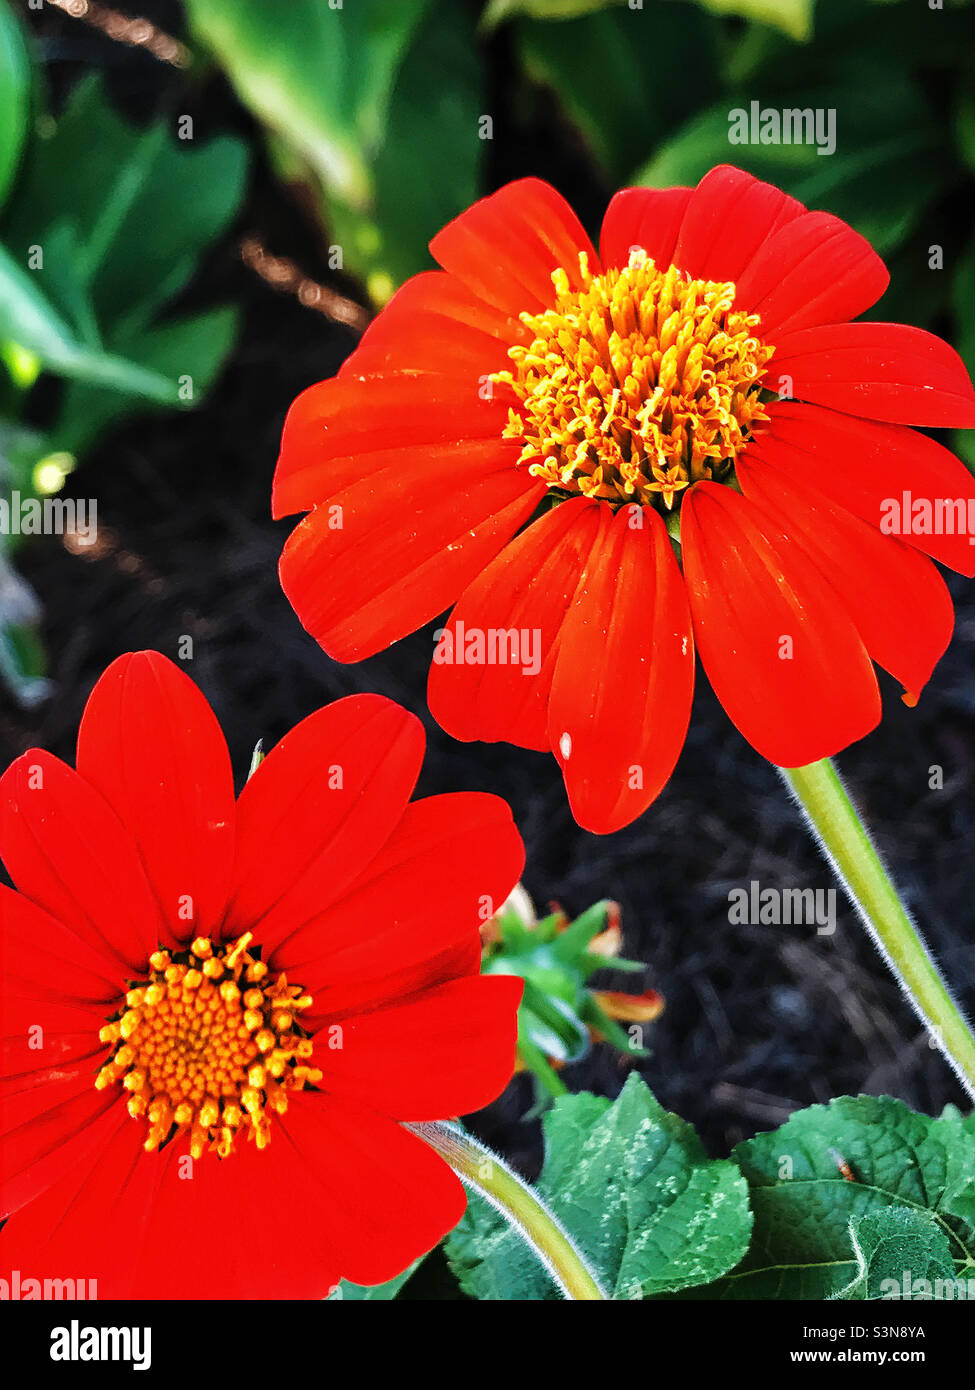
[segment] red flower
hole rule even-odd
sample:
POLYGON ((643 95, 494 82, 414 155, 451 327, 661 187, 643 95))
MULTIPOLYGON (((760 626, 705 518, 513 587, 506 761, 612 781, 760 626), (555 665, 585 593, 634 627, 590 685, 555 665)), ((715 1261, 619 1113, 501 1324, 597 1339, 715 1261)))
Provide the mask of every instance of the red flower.
POLYGON ((949 641, 954 617, 945 585, 925 553, 971 576, 975 551, 958 516, 975 506, 973 478, 945 448, 907 426, 975 426, 975 393, 957 353, 931 334, 904 325, 846 321, 872 306, 889 282, 883 262, 852 228, 731 167, 716 168, 693 189, 623 189, 609 204, 597 255, 572 211, 551 187, 530 178, 474 204, 433 239, 430 250, 444 269, 415 276, 393 298, 336 377, 301 394, 287 418, 272 500, 276 517, 307 509, 281 556, 280 579, 303 624, 333 658, 350 662, 370 655, 457 603, 434 658, 428 697, 433 715, 455 738, 507 741, 556 753, 579 824, 604 833, 631 822, 656 796, 672 772, 689 723, 695 646, 723 707, 748 741, 769 760, 791 768, 829 756, 876 726, 881 707, 873 660, 892 673, 914 701, 949 641), (956 534, 912 533, 894 511, 953 502, 956 534), (680 562, 669 537, 679 522, 680 562))
POLYGON ((119 658, 96 684, 80 727, 76 771, 41 750, 25 753, 0 783, 0 851, 19 892, 0 888, 3 1054, 0 1131, 3 1154, 0 1267, 3 1277, 97 1279, 98 1297, 214 1298, 322 1297, 342 1276, 367 1284, 391 1278, 457 1223, 465 1195, 453 1172, 399 1121, 432 1120, 477 1109, 497 1095, 513 1072, 520 981, 480 977, 479 907, 503 902, 523 866, 523 848, 504 802, 483 794, 440 795, 408 804, 425 746, 419 721, 381 696, 352 696, 310 715, 274 748, 235 801, 227 746, 206 700, 178 667, 152 651, 119 658))

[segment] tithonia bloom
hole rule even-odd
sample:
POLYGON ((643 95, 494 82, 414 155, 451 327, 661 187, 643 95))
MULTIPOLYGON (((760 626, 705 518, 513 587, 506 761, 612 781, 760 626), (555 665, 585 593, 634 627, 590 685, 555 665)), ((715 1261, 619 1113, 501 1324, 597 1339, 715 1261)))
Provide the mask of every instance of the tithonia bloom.
POLYGON ((419 721, 384 697, 352 696, 311 714, 272 750, 235 800, 228 750, 210 707, 188 676, 151 651, 122 657, 109 668, 92 692, 78 736, 77 771, 38 749, 20 756, 0 781, 0 852, 18 891, 0 889, 0 1010, 3 1050, 0 1108, 2 1278, 96 1280, 98 1298, 321 1298, 342 1276, 367 1284, 392 1278, 458 1222, 466 1201, 457 1176, 403 1122, 440 1119, 481 1107, 497 1095, 513 1072, 520 981, 479 975, 479 918, 510 891, 523 865, 523 849, 506 804, 493 796, 456 794, 408 802, 424 755, 419 721))
POLYGON ((874 305, 889 281, 883 262, 851 227, 732 167, 715 168, 693 189, 624 189, 612 199, 603 222, 598 256, 573 212, 552 188, 532 178, 511 184, 468 209, 435 237, 430 250, 443 269, 414 276, 390 301, 335 379, 311 387, 295 401, 286 423, 272 501, 276 516, 308 511, 284 547, 280 579, 300 619, 331 656, 349 662, 372 654, 456 604, 434 652, 429 689, 430 710, 451 735, 553 750, 578 822, 593 831, 610 832, 640 815, 671 775, 689 724, 695 649, 727 714, 758 752, 783 767, 805 766, 865 735, 881 717, 874 661, 899 680, 913 703, 951 637, 953 607, 931 556, 971 576, 975 566, 964 518, 975 515, 975 486, 965 466, 942 446, 908 427, 975 426, 975 394, 959 356, 941 340, 912 326, 849 321, 874 305))

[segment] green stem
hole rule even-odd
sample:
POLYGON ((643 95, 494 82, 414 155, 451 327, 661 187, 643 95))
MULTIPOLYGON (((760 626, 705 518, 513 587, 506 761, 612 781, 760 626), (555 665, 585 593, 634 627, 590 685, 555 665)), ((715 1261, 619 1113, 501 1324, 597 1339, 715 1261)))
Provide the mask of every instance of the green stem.
POLYGON ((799 802, 826 858, 831 862, 843 886, 916 1013, 970 1095, 975 1099, 975 1039, 921 938, 901 902, 895 888, 830 759, 799 768, 778 770, 799 802))
POLYGON ((606 1296, 580 1253, 554 1216, 529 1186, 490 1150, 455 1126, 444 1123, 416 1123, 407 1126, 439 1153, 454 1170, 466 1186, 476 1191, 501 1212, 532 1249, 561 1289, 567 1299, 584 1301, 605 1300, 606 1296))

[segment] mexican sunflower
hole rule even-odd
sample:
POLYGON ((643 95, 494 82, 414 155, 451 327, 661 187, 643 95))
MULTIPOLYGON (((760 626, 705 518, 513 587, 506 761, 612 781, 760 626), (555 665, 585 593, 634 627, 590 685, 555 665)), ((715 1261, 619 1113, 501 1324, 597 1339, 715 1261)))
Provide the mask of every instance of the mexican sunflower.
POLYGON ((651 803, 671 775, 688 727, 696 649, 719 700, 744 737, 772 763, 795 768, 832 754, 875 727, 881 711, 874 661, 899 680, 913 703, 950 639, 954 616, 945 585, 927 555, 972 576, 975 553, 967 535, 912 520, 918 503, 956 515, 975 499, 973 480, 958 458, 910 426, 975 426, 975 394, 959 356, 936 336, 901 324, 849 321, 871 307, 889 284, 883 261, 851 227, 732 167, 716 167, 693 189, 623 189, 609 203, 597 253, 573 212, 554 189, 534 178, 512 183, 469 208, 431 241, 439 269, 408 280, 373 323, 336 378, 308 388, 290 408, 272 493, 275 516, 305 511, 281 555, 280 580, 301 621, 329 655, 345 662, 367 657, 456 604, 436 644, 429 685, 430 710, 450 735, 554 751, 578 823, 600 833, 627 825, 651 803), (891 526, 903 498, 912 519, 891 526))
POLYGON ((464 1191, 452 1170, 403 1124, 467 1112, 495 1098, 513 1072, 519 980, 479 977, 479 914, 504 899, 521 872, 524 851, 505 803, 487 794, 440 795, 409 803, 425 746, 419 721, 384 697, 352 696, 311 714, 270 751, 235 802, 228 750, 210 706, 185 673, 152 652, 121 657, 99 679, 85 711, 78 738, 77 771, 38 749, 19 757, 0 782, 0 852, 18 890, 0 889, 0 1013, 3 1048, 1 1088, 0 1277, 96 1279, 98 1298, 322 1298, 341 1276, 367 1284, 391 1278, 456 1224, 465 1207, 464 1191))

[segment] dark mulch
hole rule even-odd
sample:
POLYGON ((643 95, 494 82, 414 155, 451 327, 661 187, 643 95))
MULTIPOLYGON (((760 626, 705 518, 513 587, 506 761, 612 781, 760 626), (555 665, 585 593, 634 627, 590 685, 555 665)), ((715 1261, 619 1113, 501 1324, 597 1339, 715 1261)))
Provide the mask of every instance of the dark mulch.
MULTIPOLYGON (((554 759, 504 746, 457 745, 430 723, 423 693, 432 644, 429 628, 358 667, 337 666, 304 633, 278 588, 275 564, 288 527, 268 520, 269 487, 283 413, 299 389, 333 372, 354 343, 350 333, 263 285, 236 257, 239 236, 255 232, 274 253, 291 255, 314 277, 328 281, 316 234, 301 207, 258 162, 247 204, 233 233, 213 251, 192 292, 195 303, 236 300, 245 312, 244 330, 234 357, 209 401, 192 415, 145 420, 107 438, 70 482, 70 492, 98 499, 100 525, 113 547, 94 561, 69 554, 54 538, 25 545, 20 562, 45 604, 44 634, 57 696, 30 714, 3 703, 0 726, 4 762, 35 742, 69 759, 84 699, 105 665, 126 650, 151 646, 175 656, 179 636, 194 636, 193 674, 217 710, 242 779, 256 738, 271 742, 320 704, 352 691, 379 690, 421 714, 430 734, 421 792, 491 789, 509 800, 529 850, 525 882, 540 905, 558 899, 571 913, 606 895, 622 902, 626 953, 648 962, 647 982, 664 991, 668 1008, 652 1033, 653 1056, 640 1068, 661 1100, 696 1124, 714 1153, 781 1121, 792 1108, 848 1092, 891 1092, 921 1110, 936 1111, 962 1094, 847 909, 831 939, 807 927, 736 927, 728 923, 728 891, 756 879, 769 886, 829 887, 831 880, 770 767, 744 744, 701 679, 688 745, 669 787, 640 822, 609 838, 591 837, 572 823, 554 759)), ((970 666, 975 617, 971 585, 957 583, 958 625, 953 643, 915 712, 906 710, 888 680, 883 727, 841 757, 842 768, 942 966, 969 1004, 973 1003, 972 886, 973 691, 970 666), (929 767, 944 768, 944 789, 929 790, 929 767)), ((541 99, 518 103, 519 117, 492 150, 491 183, 526 172, 550 177, 596 223, 607 196, 581 150, 541 99)), ((35 21, 55 87, 90 65, 110 68, 118 99, 132 111, 169 101, 183 77, 99 38, 47 8, 35 21)), ((522 1082, 479 1120, 485 1136, 528 1163, 535 1133, 516 1122, 530 1098, 522 1082)), ((253 128, 220 80, 180 94, 176 109, 193 111, 198 131, 253 128)), ((624 1074, 610 1050, 599 1048, 567 1076, 573 1086, 615 1093, 624 1074)), ((179 29, 176 5, 144 7, 171 28, 179 29)))

